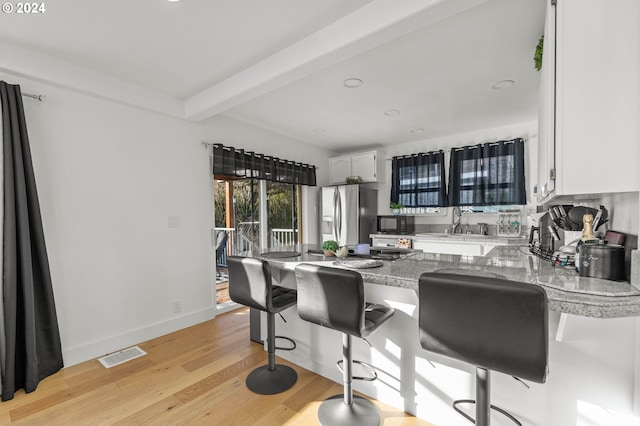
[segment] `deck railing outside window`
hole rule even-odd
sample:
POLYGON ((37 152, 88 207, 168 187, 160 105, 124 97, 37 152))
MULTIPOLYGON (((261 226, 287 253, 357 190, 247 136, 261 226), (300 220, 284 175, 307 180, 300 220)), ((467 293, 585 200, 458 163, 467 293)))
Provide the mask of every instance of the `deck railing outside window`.
POLYGON ((292 229, 275 229, 275 228, 271 230, 271 247, 275 247, 293 245, 297 243, 297 233, 292 229))
MULTIPOLYGON (((220 252, 216 254, 217 265, 222 266, 226 266, 226 258, 230 255, 236 255, 244 251, 251 250, 257 246, 252 233, 250 229, 248 229, 246 224, 241 224, 240 229, 220 227, 214 228, 216 233, 223 231, 227 233, 227 239, 226 243, 220 252)), ((276 247, 292 245, 297 243, 297 230, 287 229, 272 229, 270 235, 271 247, 276 247)))

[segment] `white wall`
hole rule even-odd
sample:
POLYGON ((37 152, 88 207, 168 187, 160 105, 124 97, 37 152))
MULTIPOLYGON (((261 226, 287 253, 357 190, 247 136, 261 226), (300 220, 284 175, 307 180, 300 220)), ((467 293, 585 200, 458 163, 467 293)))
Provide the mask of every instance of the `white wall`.
MULTIPOLYGON (((602 204, 607 208, 609 215, 609 219, 608 228, 617 231, 637 235, 639 231, 638 218, 638 192, 631 192, 629 193, 623 193, 608 195, 603 197, 598 204, 602 204)), ((592 207, 598 207, 596 204, 592 207)))
POLYGON ((214 317, 214 281, 212 277, 212 248, 210 242, 212 219, 211 177, 208 151, 200 144, 203 139, 314 164, 326 164, 327 152, 229 119, 212 120, 206 123, 193 123, 6 74, 0 74, 0 78, 12 84, 20 84, 23 92, 47 94, 44 104, 25 97, 25 109, 41 206, 66 366, 114 351, 214 317), (168 216, 179 216, 179 227, 168 228, 168 216), (181 303, 181 313, 174 313, 175 302, 181 303))

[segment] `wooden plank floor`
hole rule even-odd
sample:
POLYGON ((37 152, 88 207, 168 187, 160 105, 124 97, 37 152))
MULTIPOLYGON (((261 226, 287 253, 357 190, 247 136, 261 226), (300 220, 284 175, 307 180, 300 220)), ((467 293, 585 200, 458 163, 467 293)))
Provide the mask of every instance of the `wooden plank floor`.
MULTIPOLYGON (((290 365, 298 372, 298 381, 292 388, 282 394, 266 396, 254 394, 245 387, 245 379, 251 370, 266 363, 267 354, 261 345, 249 341, 248 309, 244 308, 218 316, 213 320, 140 344, 147 355, 106 370, 96 359, 67 368, 43 380, 36 391, 28 394, 18 390, 13 400, 0 403, 0 424, 57 425, 262 425, 317 425, 317 409, 321 401, 328 397, 342 392, 341 385, 278 358, 278 362, 290 365)), ((374 400, 380 410, 384 425, 428 425, 428 423, 374 400)))

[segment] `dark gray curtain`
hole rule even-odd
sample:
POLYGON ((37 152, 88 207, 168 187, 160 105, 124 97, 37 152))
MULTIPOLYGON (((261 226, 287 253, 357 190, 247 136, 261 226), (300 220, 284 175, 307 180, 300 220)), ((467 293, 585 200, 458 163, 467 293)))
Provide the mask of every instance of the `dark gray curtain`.
POLYGON ((249 178, 253 178, 275 182, 313 186, 316 186, 316 166, 299 163, 265 155, 225 146, 221 144, 213 144, 213 174, 219 176, 249 178))
POLYGON ((487 170, 485 178, 485 201, 486 205, 526 205, 526 195, 524 149, 524 139, 518 139, 485 144, 483 147, 483 167, 487 170))
POLYGON ((468 146, 461 148, 454 148, 451 150, 448 192, 450 206, 484 205, 484 182, 482 176, 482 145, 468 146))
POLYGON ((401 204, 407 207, 442 207, 447 206, 447 199, 444 166, 444 154, 441 150, 431 152, 392 157, 392 179, 391 202, 401 204))
POLYGON ((49 267, 23 107, 21 94, 19 86, 0 81, 0 95, 2 114, 4 201, 3 300, 4 338, 4 359, 1 366, 2 380, 2 401, 11 400, 16 390, 23 388, 27 392, 33 392, 41 380, 63 368, 62 352, 49 267))
POLYGON ((451 153, 449 179, 449 202, 450 206, 521 205, 526 204, 526 192, 524 162, 524 140, 519 138, 510 140, 452 149, 451 153))

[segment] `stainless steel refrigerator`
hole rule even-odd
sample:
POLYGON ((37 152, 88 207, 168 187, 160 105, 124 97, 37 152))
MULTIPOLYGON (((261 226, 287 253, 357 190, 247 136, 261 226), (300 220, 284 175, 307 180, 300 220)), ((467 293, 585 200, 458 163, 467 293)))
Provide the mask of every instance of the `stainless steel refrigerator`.
POLYGON ((377 190, 366 188, 360 185, 342 185, 322 188, 321 195, 322 215, 321 220, 321 231, 322 241, 332 240, 337 241, 340 246, 371 242, 369 235, 376 232, 377 206, 377 190))

